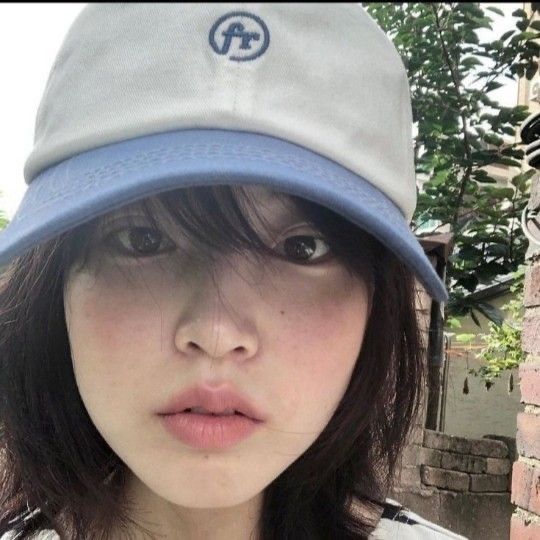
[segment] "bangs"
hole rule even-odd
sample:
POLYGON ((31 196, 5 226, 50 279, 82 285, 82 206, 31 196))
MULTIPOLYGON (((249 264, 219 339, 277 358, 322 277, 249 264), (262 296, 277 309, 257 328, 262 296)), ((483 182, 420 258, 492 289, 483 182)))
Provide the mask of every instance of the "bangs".
MULTIPOLYGON (((185 260, 195 261, 207 267, 213 267, 218 257, 225 260, 229 254, 240 254, 255 258, 259 264, 268 264, 277 259, 290 260, 271 247, 272 240, 289 226, 299 224, 307 225, 326 240, 335 257, 352 273, 368 279, 372 272, 371 255, 376 240, 370 235, 330 209, 301 197, 271 190, 265 186, 251 185, 217 185, 182 188, 157 194, 113 210, 64 234, 60 241, 63 246, 64 269, 68 269, 78 263, 79 269, 86 268, 91 261, 98 269, 102 261, 101 256, 110 250, 106 244, 99 247, 104 231, 116 222, 121 223, 123 229, 131 227, 147 227, 158 230, 174 243, 174 251, 185 260)), ((153 258, 159 265, 163 259, 158 256, 153 258)), ((141 260, 145 257, 135 257, 141 260)))

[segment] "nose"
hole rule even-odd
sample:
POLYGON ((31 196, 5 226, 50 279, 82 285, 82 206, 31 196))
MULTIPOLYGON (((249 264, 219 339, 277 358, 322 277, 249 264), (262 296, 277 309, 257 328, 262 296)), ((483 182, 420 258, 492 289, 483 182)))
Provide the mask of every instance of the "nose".
POLYGON ((255 318, 256 305, 252 290, 253 286, 236 271, 242 264, 238 263, 233 266, 220 264, 208 279, 200 279, 197 286, 191 291, 190 301, 185 307, 177 327, 175 342, 177 348, 186 358, 232 359, 236 361, 245 361, 255 355, 258 349, 258 339, 255 318))

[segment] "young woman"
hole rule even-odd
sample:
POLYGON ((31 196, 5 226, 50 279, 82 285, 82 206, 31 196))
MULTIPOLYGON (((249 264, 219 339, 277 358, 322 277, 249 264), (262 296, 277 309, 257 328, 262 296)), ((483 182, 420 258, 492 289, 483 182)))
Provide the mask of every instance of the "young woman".
POLYGON ((446 301, 447 292, 408 226, 416 201, 406 72, 392 44, 360 6, 351 4, 147 4, 89 4, 72 25, 53 66, 37 116, 35 146, 24 168, 29 189, 10 225, 0 235, 1 286, 0 291, 0 414, 3 475, 0 490, 0 534, 19 539, 48 531, 63 539, 253 539, 462 538, 403 509, 387 497, 420 402, 426 365, 415 309, 417 278, 436 301, 446 301))

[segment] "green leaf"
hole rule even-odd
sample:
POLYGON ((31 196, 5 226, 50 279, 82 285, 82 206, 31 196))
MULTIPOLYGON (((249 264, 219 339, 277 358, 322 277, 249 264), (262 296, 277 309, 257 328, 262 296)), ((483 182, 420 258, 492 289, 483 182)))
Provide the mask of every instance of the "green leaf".
POLYGON ((483 64, 478 58, 474 57, 468 57, 464 59, 463 59, 461 63, 463 66, 470 67, 477 65, 483 65, 483 64))
POLYGON ((478 319, 476 315, 472 309, 470 313, 470 314, 473 321, 479 328, 482 328, 481 324, 478 319))
POLYGON ((504 12, 498 8, 491 6, 487 7, 485 9, 493 12, 501 16, 504 16, 504 12))
POLYGON ((499 158, 495 161, 498 163, 515 167, 520 167, 523 165, 519 161, 513 160, 509 158, 499 158))
POLYGON ((526 78, 526 79, 530 81, 534 77, 538 70, 538 65, 536 62, 527 67, 525 74, 526 78))
POLYGON ((536 30, 540 31, 540 20, 534 20, 529 26, 535 30, 536 30))
MULTIPOLYGON (((510 126, 504 126, 499 129, 503 132, 503 133, 508 135, 513 136, 515 135, 515 128, 510 126)), ((506 150, 508 150, 507 148, 506 150)))
POLYGON ((478 284, 479 281, 477 276, 473 274, 468 274, 470 275, 465 275, 461 277, 458 281, 458 284, 462 286, 470 292, 473 292, 478 284))
POLYGON ((522 9, 518 9, 511 13, 513 14, 510 14, 514 17, 528 18, 527 12, 522 9))
POLYGON ((476 336, 476 334, 469 334, 463 333, 465 334, 460 334, 456 335, 456 340, 461 343, 467 343, 473 340, 476 336))
POLYGON ((485 141, 490 144, 492 144, 498 146, 504 144, 504 140, 503 138, 492 133, 487 133, 481 138, 485 141))
POLYGON ((488 172, 482 169, 478 169, 474 171, 473 170, 472 177, 473 179, 478 182, 483 183, 489 183, 491 184, 496 183, 496 180, 488 174, 488 172))
POLYGON ((481 254, 483 252, 479 249, 471 245, 466 245, 459 249, 459 256, 471 260, 469 259, 474 259, 478 258, 481 254))
POLYGON ((505 316, 504 312, 498 308, 486 302, 478 302, 475 307, 479 311, 490 320, 499 326, 504 322, 505 316))
POLYGON ((457 317, 449 317, 446 322, 446 326, 453 329, 456 328, 461 328, 462 326, 461 322, 460 321, 457 317))
POLYGON ((528 40, 537 39, 539 36, 540 38, 540 33, 536 32, 531 32, 523 31, 519 34, 517 35, 523 40, 528 40))
POLYGON ((486 249, 486 255, 498 257, 506 257, 508 254, 508 249, 506 245, 500 244, 490 244, 486 249))
MULTIPOLYGON (((465 33, 465 41, 468 43, 472 43, 479 44, 479 40, 477 35, 474 31, 470 31, 465 33)), ((482 27, 486 27, 490 29, 491 29, 491 25, 482 25, 482 27)))
POLYGON ((501 41, 505 41, 507 39, 515 33, 515 30, 512 30, 505 32, 500 38, 501 41))
POLYGON ((503 187, 501 187, 501 188, 497 190, 497 194, 499 197, 511 199, 514 195, 515 192, 513 188, 507 187, 509 188, 503 187))
POLYGON ((511 179, 511 183, 522 191, 525 191, 527 181, 531 178, 537 173, 536 169, 530 169, 524 172, 516 175, 511 179))
POLYGON ((490 81, 486 86, 486 92, 490 92, 499 88, 503 86, 503 84, 496 81, 490 81))
POLYGON ((478 179, 474 179, 478 182, 482 184, 496 184, 497 182, 498 181, 489 176, 478 179))

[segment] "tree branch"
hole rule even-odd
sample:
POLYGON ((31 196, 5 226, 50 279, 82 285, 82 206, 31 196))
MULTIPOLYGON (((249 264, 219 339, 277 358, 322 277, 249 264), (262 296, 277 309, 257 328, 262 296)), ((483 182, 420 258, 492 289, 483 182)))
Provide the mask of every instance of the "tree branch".
POLYGON ((435 18, 436 26, 440 41, 445 61, 450 71, 458 100, 459 106, 459 112, 462 122, 462 131, 464 139, 464 148, 466 156, 468 162, 460 184, 459 192, 452 221, 452 231, 454 231, 459 217, 459 210, 462 203, 466 187, 472 172, 472 163, 471 148, 467 131, 467 119, 462 106, 462 96, 460 90, 460 82, 442 34, 441 26, 436 4, 430 4, 435 18))

